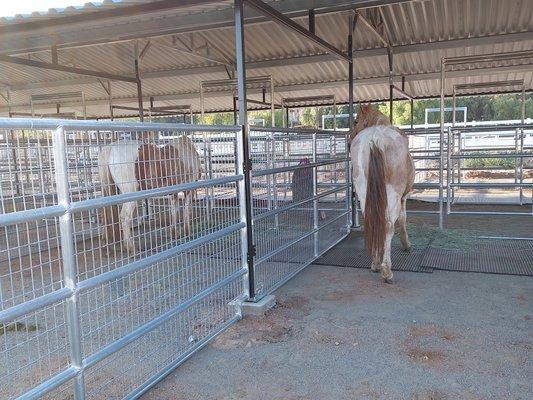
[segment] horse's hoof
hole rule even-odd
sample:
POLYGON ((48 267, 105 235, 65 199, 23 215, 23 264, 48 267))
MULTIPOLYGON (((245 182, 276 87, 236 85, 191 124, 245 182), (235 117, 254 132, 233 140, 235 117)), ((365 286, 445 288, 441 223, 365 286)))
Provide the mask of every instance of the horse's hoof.
POLYGON ((411 252, 412 248, 412 246, 410 245, 406 247, 403 247, 403 251, 406 252, 411 252))
POLYGON ((384 283, 388 284, 392 284, 393 282, 393 278, 391 277, 384 278, 386 277, 383 278, 384 283))

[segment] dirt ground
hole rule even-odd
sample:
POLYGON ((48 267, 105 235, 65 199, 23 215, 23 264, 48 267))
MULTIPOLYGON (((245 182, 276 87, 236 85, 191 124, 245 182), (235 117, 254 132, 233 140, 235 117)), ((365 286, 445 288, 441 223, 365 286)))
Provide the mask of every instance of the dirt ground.
POLYGON ((371 271, 348 268, 311 266, 275 293, 279 304, 263 317, 247 317, 233 326, 143 396, 143 400, 161 399, 188 400, 232 399, 277 400, 358 399, 403 399, 426 400, 461 399, 533 399, 531 349, 533 345, 532 330, 533 303, 530 298, 533 288, 532 278, 436 271, 432 274, 397 272, 395 285, 384 285, 371 271))

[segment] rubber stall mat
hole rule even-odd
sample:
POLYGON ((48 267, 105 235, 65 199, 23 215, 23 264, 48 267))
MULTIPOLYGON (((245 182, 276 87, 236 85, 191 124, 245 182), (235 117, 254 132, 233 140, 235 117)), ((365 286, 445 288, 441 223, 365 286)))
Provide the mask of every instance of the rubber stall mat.
MULTIPOLYGON (((319 258, 313 262, 313 264, 346 267, 370 269, 371 261, 366 251, 364 245, 364 240, 360 232, 352 232, 342 241, 319 258)), ((393 240, 393 247, 391 251, 392 271, 403 271, 431 273, 433 269, 422 266, 422 262, 426 248, 417 248, 415 245, 410 252, 404 252, 393 240)))
POLYGON ((469 250, 461 249, 446 249, 435 247, 430 247, 425 253, 421 263, 423 267, 441 270, 484 273, 529 276, 533 276, 533 241, 517 240, 477 239, 475 247, 469 250))

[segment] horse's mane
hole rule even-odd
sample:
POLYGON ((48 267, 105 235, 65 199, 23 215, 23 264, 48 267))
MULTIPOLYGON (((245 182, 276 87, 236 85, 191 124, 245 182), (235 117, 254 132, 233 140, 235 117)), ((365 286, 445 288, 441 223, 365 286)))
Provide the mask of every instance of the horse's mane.
POLYGON ((366 121, 366 127, 370 126, 383 125, 389 126, 391 125, 389 117, 388 117, 379 111, 378 107, 370 104, 366 105, 361 105, 360 110, 360 117, 366 121))
MULTIPOLYGON (((357 116, 357 120, 353 130, 350 134, 350 143, 359 132, 368 127, 381 125, 386 126, 392 126, 389 117, 385 115, 379 111, 378 107, 370 104, 361 104, 359 112, 357 116)), ((401 129, 394 127, 395 130, 403 136, 406 137, 405 133, 401 129)))

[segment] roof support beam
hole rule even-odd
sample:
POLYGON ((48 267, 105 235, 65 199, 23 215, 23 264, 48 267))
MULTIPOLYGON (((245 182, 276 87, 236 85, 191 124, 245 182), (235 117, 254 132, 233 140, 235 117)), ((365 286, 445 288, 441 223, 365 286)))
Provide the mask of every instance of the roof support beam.
MULTIPOLYGON (((426 51, 429 47, 433 50, 440 50, 478 46, 497 43, 510 43, 531 40, 531 32, 522 32, 474 38, 446 40, 430 43, 425 43, 394 46, 395 55, 416 53, 426 51)), ((336 61, 326 54, 320 55, 304 56, 288 58, 247 62, 247 70, 303 65, 312 63, 336 61)), ((98 79, 88 76, 78 78, 53 81, 8 84, 0 82, 0 87, 9 88, 14 92, 24 90, 34 90, 38 89, 98 83, 98 79)), ((143 80, 161 78, 178 75, 182 77, 198 74, 209 74, 226 73, 224 66, 203 66, 188 68, 175 68, 158 71, 143 71, 143 80)), ((354 50, 353 54, 354 58, 363 58, 387 56, 386 48, 363 50, 354 50)))
MULTIPOLYGON (((450 71, 446 74, 448 78, 479 77, 483 75, 490 74, 511 73, 531 70, 532 64, 524 64, 522 65, 497 67, 491 68, 487 67, 468 70, 462 70, 450 71)), ((314 91, 326 88, 330 89, 342 87, 346 87, 346 80, 340 80, 336 81, 285 85, 276 86, 276 92, 279 94, 302 91, 314 91)), ((417 82, 440 79, 440 71, 415 74, 401 75, 394 76, 394 80, 401 80, 404 75, 406 82, 417 82)), ((180 93, 157 95, 158 101, 197 101, 199 96, 199 92, 193 92, 189 93, 180 93)), ((358 86, 371 85, 388 85, 389 79, 389 75, 385 76, 364 78, 358 78, 354 79, 354 85, 358 86)), ((231 92, 225 91, 210 91, 205 93, 205 98, 214 98, 227 96, 231 92)), ((106 105, 110 101, 106 98, 100 99, 93 99, 85 101, 87 105, 106 105)), ((125 98, 114 99, 124 104, 134 104, 137 100, 137 96, 133 96, 125 98)), ((29 109, 29 105, 15 104, 11 106, 13 110, 24 110, 29 109)), ((248 89, 248 95, 261 94, 261 89, 248 89)), ((75 106, 81 104, 78 102, 63 103, 62 106, 75 106)), ((0 106, 0 112, 7 112, 8 106, 0 106)))
MULTIPOLYGON (((96 12, 80 14, 84 16, 83 21, 75 23, 69 18, 70 24, 60 18, 41 20, 38 25, 32 25, 31 29, 19 29, 21 24, 9 25, 9 33, 3 34, 0 43, 0 54, 15 55, 38 51, 47 50, 54 44, 61 48, 68 48, 107 43, 127 41, 137 39, 161 36, 233 26, 233 9, 229 7, 196 14, 173 14, 171 9, 156 7, 165 4, 161 0, 141 5, 147 7, 143 12, 159 12, 167 10, 165 18, 155 18, 143 20, 141 30, 135 20, 140 13, 133 13, 141 4, 132 7, 124 6, 106 11, 114 11, 113 17, 122 23, 107 23, 96 26, 88 26, 87 22, 95 20, 101 21, 105 19, 96 12), (49 21, 57 21, 58 25, 51 25, 49 21), (81 23, 86 23, 82 30, 81 23)), ((414 0, 313 0, 313 6, 317 15, 321 14, 401 3, 414 0)), ((308 16, 309 0, 278 0, 275 5, 279 11, 291 18, 308 16)), ((199 2, 195 0, 169 0, 175 9, 199 2)), ((245 23, 260 23, 268 20, 263 16, 254 14, 246 18, 245 23)))
POLYGON ((283 14, 272 7, 264 3, 260 0, 245 0, 246 4, 252 7, 275 22, 301 35, 315 43, 329 53, 344 61, 350 61, 348 55, 328 42, 322 39, 312 32, 285 16, 283 14))
POLYGON ((0 62, 10 63, 15 64, 39 68, 64 72, 106 79, 128 82, 133 83, 137 83, 136 78, 126 76, 111 74, 99 71, 78 68, 60 65, 59 64, 49 63, 39 61, 24 59, 23 58, 0 55, 0 62))
POLYGON ((395 91, 399 94, 404 98, 410 100, 411 100, 414 98, 402 89, 396 86, 397 85, 392 85, 393 90, 395 91))
POLYGON ((378 31, 376 27, 365 18, 361 13, 357 12, 359 20, 380 40, 385 47, 390 47, 390 45, 387 38, 378 31))

